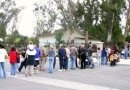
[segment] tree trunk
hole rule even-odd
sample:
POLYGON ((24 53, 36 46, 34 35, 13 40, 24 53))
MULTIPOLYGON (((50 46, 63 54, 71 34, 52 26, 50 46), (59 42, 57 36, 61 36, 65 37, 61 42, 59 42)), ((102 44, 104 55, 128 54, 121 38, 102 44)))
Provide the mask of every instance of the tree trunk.
MULTIPOLYGON (((125 28, 124 37, 125 39, 128 35, 129 29, 129 22, 128 24, 130 17, 130 0, 129 3, 129 7, 127 13, 126 25, 125 28)), ((124 41, 125 41, 125 40, 124 39, 124 41)))
POLYGON ((86 34, 85 39, 85 47, 88 47, 88 30, 84 33, 86 34))
POLYGON ((108 30, 107 41, 108 44, 111 40, 112 34, 113 25, 114 19, 114 13, 113 13, 111 25, 110 30, 108 30))
POLYGON ((70 30, 71 29, 67 30, 67 34, 68 38, 67 43, 71 44, 72 42, 72 35, 74 31, 74 29, 70 30))

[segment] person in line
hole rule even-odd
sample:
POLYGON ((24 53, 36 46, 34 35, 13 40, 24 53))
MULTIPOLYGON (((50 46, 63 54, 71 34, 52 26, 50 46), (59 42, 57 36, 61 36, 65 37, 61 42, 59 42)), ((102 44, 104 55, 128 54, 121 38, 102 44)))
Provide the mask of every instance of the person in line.
POLYGON ((65 47, 67 57, 66 62, 66 67, 65 65, 66 68, 64 69, 68 70, 69 66, 70 68, 69 64, 70 52, 70 47, 68 46, 65 47))
POLYGON ((79 55, 77 55, 79 60, 78 64, 81 65, 81 57, 82 47, 81 49, 82 45, 81 44, 78 48, 77 52, 79 52, 77 54, 79 55))
POLYGON ((60 66, 60 70, 57 71, 61 71, 66 69, 66 61, 67 57, 65 47, 64 49, 64 45, 61 45, 58 51, 59 61, 60 66))
POLYGON ((103 47, 103 50, 101 52, 101 65, 106 65, 107 59, 107 53, 105 47, 103 47))
POLYGON ((76 58, 77 48, 76 49, 75 45, 72 45, 70 48, 70 59, 71 65, 71 69, 75 69, 76 65, 75 67, 76 58))
POLYGON ((41 52, 39 48, 37 47, 39 46, 35 46, 36 54, 35 55, 35 59, 34 72, 37 73, 38 73, 39 69, 39 62, 41 54, 41 52))
POLYGON ((83 44, 82 46, 81 44, 81 49, 79 54, 81 55, 79 55, 81 59, 81 65, 80 69, 85 69, 86 63, 85 65, 86 55, 86 49, 83 44))
POLYGON ((9 58, 11 66, 11 75, 12 77, 16 77, 17 64, 17 52, 15 47, 12 47, 9 53, 9 58))
POLYGON ((0 78, 4 78, 5 80, 6 76, 5 65, 5 59, 6 61, 8 54, 7 56, 7 52, 2 44, 0 44, 0 78))
POLYGON ((114 52, 112 50, 109 56, 110 64, 110 66, 114 66, 114 52))
POLYGON ((41 71, 45 71, 45 67, 47 56, 47 51, 46 47, 42 46, 40 49, 41 54, 39 64, 39 70, 41 71))
POLYGON ((21 58, 20 56, 21 60, 21 63, 19 68, 18 70, 20 73, 22 69, 24 66, 26 70, 26 62, 27 58, 25 57, 26 53, 26 49, 22 49, 21 58))
POLYGON ((126 60, 128 57, 128 47, 126 45, 124 48, 124 56, 126 60))
POLYGON ((101 50, 99 46, 97 49, 97 55, 98 65, 100 68, 101 64, 101 50))
POLYGON ((26 53, 26 59, 27 57, 26 66, 25 75, 26 77, 34 75, 33 74, 33 70, 35 62, 35 57, 36 51, 33 45, 30 45, 27 50, 26 53))
POLYGON ((49 73, 53 73, 53 67, 55 54, 54 47, 53 49, 52 45, 48 51, 48 57, 47 57, 49 65, 48 66, 48 71, 49 73))

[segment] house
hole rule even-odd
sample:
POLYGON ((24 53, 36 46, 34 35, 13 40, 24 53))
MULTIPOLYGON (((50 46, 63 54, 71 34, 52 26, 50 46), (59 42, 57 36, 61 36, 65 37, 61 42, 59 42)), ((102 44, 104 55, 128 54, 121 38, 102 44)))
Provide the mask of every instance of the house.
MULTIPOLYGON (((53 33, 50 32, 50 31, 43 34, 39 39, 39 45, 44 46, 42 45, 53 44, 54 45, 56 40, 55 37, 55 33, 59 31, 60 30, 57 30, 53 33)), ((82 44, 83 43, 85 43, 85 35, 81 32, 77 30, 76 30, 72 33, 71 38, 72 41, 73 39, 74 44, 78 45, 78 46, 82 44)), ((93 38, 94 37, 89 36, 89 38, 88 42, 91 42, 91 45, 96 44, 98 48, 99 47, 102 48, 103 46, 103 42, 100 41, 93 38)), ((63 38, 62 38, 66 43, 68 41, 69 37, 67 33, 69 32, 65 31, 63 35, 63 38)), ((61 31, 63 31, 62 29, 61 31)))

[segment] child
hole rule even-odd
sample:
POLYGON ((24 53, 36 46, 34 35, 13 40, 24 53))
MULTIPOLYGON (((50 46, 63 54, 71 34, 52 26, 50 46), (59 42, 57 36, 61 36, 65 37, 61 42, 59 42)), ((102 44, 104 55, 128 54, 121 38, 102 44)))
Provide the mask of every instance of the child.
POLYGON ((110 66, 113 66, 114 64, 114 54, 112 52, 109 56, 110 64, 110 66))

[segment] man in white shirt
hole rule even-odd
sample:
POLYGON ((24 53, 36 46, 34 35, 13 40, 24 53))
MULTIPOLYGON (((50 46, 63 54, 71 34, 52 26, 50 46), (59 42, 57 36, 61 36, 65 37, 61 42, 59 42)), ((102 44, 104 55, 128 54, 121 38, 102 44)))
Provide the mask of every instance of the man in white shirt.
POLYGON ((0 44, 0 78, 4 78, 5 79, 6 78, 5 65, 5 61, 7 57, 7 52, 4 48, 4 46, 0 44))

